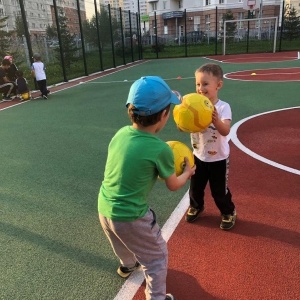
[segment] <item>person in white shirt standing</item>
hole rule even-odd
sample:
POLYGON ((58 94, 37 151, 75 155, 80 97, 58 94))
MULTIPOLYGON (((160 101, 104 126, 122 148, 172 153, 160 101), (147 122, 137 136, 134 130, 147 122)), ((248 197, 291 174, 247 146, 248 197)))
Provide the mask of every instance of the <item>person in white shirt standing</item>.
POLYGON ((195 73, 196 87, 196 92, 205 96, 211 101, 214 106, 214 110, 211 123, 208 128, 201 132, 191 134, 191 140, 195 159, 196 169, 195 174, 191 177, 189 193, 190 199, 190 206, 186 215, 186 221, 191 222, 195 221, 204 209, 204 193, 207 183, 209 183, 212 196, 216 205, 221 213, 221 221, 220 228, 224 230, 229 230, 235 225, 236 217, 236 212, 231 193, 227 185, 229 166, 229 145, 227 137, 230 132, 230 126, 232 118, 232 112, 229 104, 219 99, 218 94, 223 85, 223 72, 220 66, 216 64, 210 63, 204 65, 197 69, 195 73))
POLYGON ((40 54, 35 53, 33 56, 34 61, 31 68, 32 70, 32 74, 35 79, 41 93, 42 98, 47 99, 48 99, 48 95, 50 92, 47 88, 46 74, 45 70, 45 66, 43 62, 42 63, 40 54))

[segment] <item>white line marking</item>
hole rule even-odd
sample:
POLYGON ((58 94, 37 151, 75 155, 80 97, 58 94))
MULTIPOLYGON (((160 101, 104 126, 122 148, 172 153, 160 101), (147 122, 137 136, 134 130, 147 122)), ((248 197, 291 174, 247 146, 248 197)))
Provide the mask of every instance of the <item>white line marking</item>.
MULTIPOLYGON (((262 115, 284 110, 300 108, 300 107, 294 107, 275 110, 254 115, 241 120, 233 125, 228 139, 229 140, 231 139, 234 144, 241 150, 247 154, 254 158, 270 165, 281 169, 285 171, 300 175, 300 171, 277 163, 267 159, 253 152, 247 148, 238 140, 237 135, 237 130, 240 125, 248 120, 262 115)), ((172 235, 189 206, 189 197, 188 190, 165 224, 162 229, 162 235, 167 242, 172 235)), ((144 280, 144 276, 142 270, 139 269, 132 274, 126 281, 121 288, 118 293, 113 300, 132 300, 138 290, 142 284, 144 280)))
POLYGON ((300 175, 300 170, 294 169, 281 164, 277 163, 257 154, 246 147, 240 142, 237 136, 237 131, 240 125, 245 122, 251 119, 265 114, 269 114, 274 112, 300 108, 300 106, 297 107, 285 108, 266 112, 254 115, 241 120, 233 125, 231 129, 230 136, 231 139, 234 144, 241 150, 250 156, 256 159, 272 166, 297 175, 300 175))
MULTIPOLYGON (((162 228, 162 235, 167 242, 175 230, 182 218, 189 205, 189 197, 188 190, 167 221, 162 228)), ((126 281, 121 288, 118 293, 113 300, 124 300, 124 299, 128 300, 132 299, 142 284, 144 280, 144 276, 142 271, 143 270, 139 269, 132 274, 126 281)))

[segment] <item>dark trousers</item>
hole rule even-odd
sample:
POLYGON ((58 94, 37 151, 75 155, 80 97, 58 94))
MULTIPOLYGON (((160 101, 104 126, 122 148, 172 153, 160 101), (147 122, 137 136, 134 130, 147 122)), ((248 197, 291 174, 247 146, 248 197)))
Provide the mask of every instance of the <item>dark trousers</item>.
POLYGON ((40 91, 41 91, 43 97, 44 95, 47 96, 48 94, 47 85, 46 78, 45 80, 41 80, 37 81, 36 82, 38 86, 40 91))
POLYGON ((235 208, 230 191, 227 185, 229 166, 229 159, 213 162, 204 162, 195 157, 196 170, 195 174, 191 177, 189 194, 190 198, 190 206, 195 208, 200 209, 204 206, 204 200, 205 188, 208 182, 209 182, 211 193, 216 205, 222 214, 232 214, 235 208))

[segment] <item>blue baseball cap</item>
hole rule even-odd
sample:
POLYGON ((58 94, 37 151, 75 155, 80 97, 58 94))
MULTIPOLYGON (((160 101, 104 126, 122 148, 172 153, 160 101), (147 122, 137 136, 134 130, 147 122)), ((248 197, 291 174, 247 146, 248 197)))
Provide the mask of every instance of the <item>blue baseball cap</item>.
POLYGON ((164 109, 170 104, 180 104, 180 93, 176 91, 172 91, 163 79, 157 76, 144 76, 134 82, 131 87, 129 93, 126 105, 131 104, 135 106, 134 113, 139 115, 144 116, 152 115, 164 109))

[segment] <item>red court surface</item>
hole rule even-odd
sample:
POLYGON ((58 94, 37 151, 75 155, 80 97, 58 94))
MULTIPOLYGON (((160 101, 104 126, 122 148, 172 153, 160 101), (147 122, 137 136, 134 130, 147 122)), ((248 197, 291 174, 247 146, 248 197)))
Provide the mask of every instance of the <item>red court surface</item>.
POLYGON ((300 81, 300 70, 299 66, 294 68, 282 68, 260 69, 254 69, 250 70, 240 71, 225 74, 225 78, 234 80, 247 81, 276 81, 280 82, 289 81, 300 81))
MULTIPOLYGON (((167 291, 173 294, 177 300, 246 300, 250 299, 269 300, 293 300, 300 299, 299 279, 300 275, 300 224, 299 219, 300 203, 299 199, 300 191, 300 176, 276 168, 256 160, 239 150, 235 145, 231 143, 231 162, 229 178, 229 186, 232 192, 238 215, 236 226, 229 232, 219 230, 220 216, 207 189, 205 210, 202 216, 192 224, 186 223, 183 217, 168 243, 169 253, 169 269, 167 281, 167 291)), ((237 136, 245 146, 270 159, 299 169, 299 129, 300 109, 294 109, 260 116, 242 124, 237 132, 237 136)), ((144 287, 141 287, 133 299, 138 300, 144 299, 144 287)))
POLYGON ((209 59, 215 60, 219 61, 223 63, 256 63, 271 62, 286 61, 295 60, 299 59, 298 54, 298 52, 294 51, 291 51, 287 52, 265 53, 238 54, 240 55, 219 55, 207 57, 209 59))

